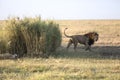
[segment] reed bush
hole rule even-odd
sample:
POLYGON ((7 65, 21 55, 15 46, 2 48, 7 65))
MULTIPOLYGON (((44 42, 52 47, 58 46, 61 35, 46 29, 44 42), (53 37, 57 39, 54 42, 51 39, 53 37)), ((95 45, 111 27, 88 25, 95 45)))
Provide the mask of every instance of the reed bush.
POLYGON ((6 53, 7 49, 7 45, 5 40, 1 39, 0 42, 0 54, 6 53))
POLYGON ((7 25, 8 28, 10 32, 9 31, 10 35, 10 45, 9 52, 12 54, 18 54, 20 58, 21 57, 25 55, 28 55, 33 57, 34 56, 49 57, 50 55, 54 55, 56 50, 61 44, 61 33, 59 29, 59 25, 53 22, 49 21, 43 21, 39 18, 41 17, 38 17, 34 18, 25 18, 21 20, 15 18, 11 18, 13 19, 8 20, 7 25))
POLYGON ((1 25, 0 26, 0 54, 3 54, 7 52, 8 48, 8 38, 7 31, 5 29, 3 24, 1 25))

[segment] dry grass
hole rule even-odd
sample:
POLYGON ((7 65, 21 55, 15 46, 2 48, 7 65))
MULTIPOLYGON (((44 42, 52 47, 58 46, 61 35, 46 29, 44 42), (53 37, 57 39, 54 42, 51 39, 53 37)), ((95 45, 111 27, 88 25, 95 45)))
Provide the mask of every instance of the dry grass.
MULTIPOLYGON (((120 28, 120 20, 61 20, 63 21, 59 20, 55 22, 60 24, 60 26, 62 33, 63 34, 63 32, 66 27, 68 28, 67 33, 67 34, 71 35, 76 34, 84 34, 91 31, 95 31, 98 32, 100 37, 98 42, 96 43, 99 44, 104 44, 115 45, 116 47, 116 43, 118 47, 120 44, 120 30, 119 32, 120 28)), ((63 44, 66 44, 66 40, 67 41, 69 40, 63 35, 63 44)))
POLYGON ((83 47, 84 46, 78 46, 77 50, 75 53, 74 51, 72 48, 72 46, 68 51, 64 50, 68 40, 63 34, 63 36, 62 47, 56 52, 59 54, 56 58, 50 57, 49 59, 35 58, 24 58, 16 60, 0 60, 0 80, 120 80, 120 75, 119 77, 120 71, 120 55, 120 47, 119 49, 120 43, 120 21, 118 20, 107 20, 109 21, 103 20, 98 21, 94 20, 93 21, 87 20, 80 20, 74 21, 76 20, 71 20, 59 21, 55 21, 60 24, 60 26, 62 33, 62 35, 65 27, 66 27, 70 28, 67 30, 67 34, 71 35, 74 34, 82 34, 86 33, 90 31, 96 31, 100 34, 100 38, 98 42, 94 45, 93 44, 92 50, 95 52, 89 52, 84 50, 83 47), (111 55, 111 53, 117 53, 117 55, 115 56, 111 55), (110 55, 105 55, 103 54, 107 54, 110 53, 110 55))
POLYGON ((88 59, 72 58, 74 59, 68 58, 57 58, 41 59, 42 58, 36 59, 25 58, 17 61, 11 60, 1 60, 0 67, 0 80, 119 80, 120 78, 119 73, 120 75, 120 62, 119 60, 107 59, 102 60, 98 59, 88 59))

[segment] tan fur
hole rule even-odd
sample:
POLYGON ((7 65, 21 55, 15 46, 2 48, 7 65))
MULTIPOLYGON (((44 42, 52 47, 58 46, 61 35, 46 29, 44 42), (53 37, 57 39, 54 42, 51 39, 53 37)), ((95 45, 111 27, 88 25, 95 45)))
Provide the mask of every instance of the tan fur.
POLYGON ((72 44, 74 44, 74 49, 76 49, 78 43, 85 45, 86 49, 86 50, 90 50, 91 45, 95 43, 93 42, 98 40, 98 34, 96 32, 92 32, 82 35, 76 35, 68 36, 65 32, 68 28, 65 28, 64 32, 64 35, 69 38, 70 38, 67 46, 67 50, 71 45, 72 44))

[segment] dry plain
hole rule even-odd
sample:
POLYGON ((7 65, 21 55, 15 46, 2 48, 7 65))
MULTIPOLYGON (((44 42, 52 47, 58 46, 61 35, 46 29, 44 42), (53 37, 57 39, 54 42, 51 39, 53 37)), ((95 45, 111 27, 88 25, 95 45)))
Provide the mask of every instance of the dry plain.
POLYGON ((62 35, 62 43, 61 47, 57 50, 58 56, 54 57, 51 56, 51 57, 47 59, 39 58, 23 58, 16 60, 4 59, 6 60, 0 60, 0 80, 120 80, 120 75, 119 77, 120 71, 120 20, 55 20, 55 22, 59 24, 62 35), (92 47, 93 52, 85 51, 83 45, 78 45, 76 53, 73 49, 73 47, 72 45, 68 51, 66 51, 66 47, 68 40, 69 39, 64 36, 63 32, 66 27, 69 29, 65 32, 69 35, 79 34, 83 34, 91 31, 95 31, 99 33, 99 39, 92 47))

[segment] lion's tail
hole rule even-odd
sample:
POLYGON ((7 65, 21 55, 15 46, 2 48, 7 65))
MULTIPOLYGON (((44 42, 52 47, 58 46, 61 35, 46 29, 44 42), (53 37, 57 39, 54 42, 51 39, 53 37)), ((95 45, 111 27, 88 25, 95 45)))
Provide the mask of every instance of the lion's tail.
POLYGON ((64 35, 69 38, 71 38, 71 36, 68 36, 65 32, 68 28, 65 28, 64 30, 64 35))

